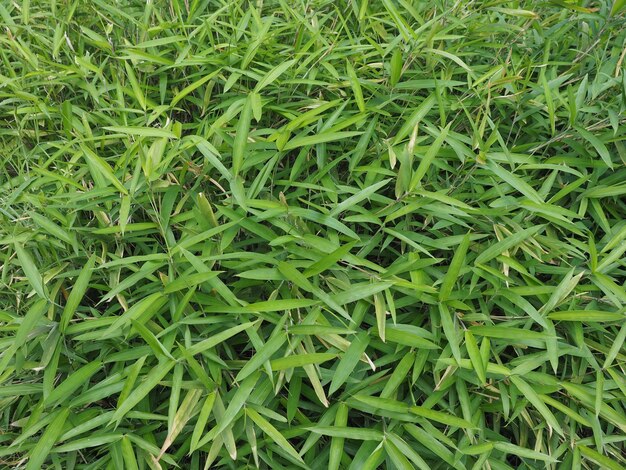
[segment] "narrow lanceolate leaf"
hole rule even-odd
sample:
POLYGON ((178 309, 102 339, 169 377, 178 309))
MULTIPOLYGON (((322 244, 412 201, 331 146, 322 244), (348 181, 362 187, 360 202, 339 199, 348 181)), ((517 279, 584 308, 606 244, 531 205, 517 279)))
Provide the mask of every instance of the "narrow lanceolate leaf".
POLYGON ((559 434, 563 435, 563 430, 553 414, 528 383, 518 377, 513 376, 509 378, 515 386, 528 401, 536 408, 546 421, 550 427, 551 427, 559 434))
POLYGON ((391 57, 390 66, 391 70, 390 81, 390 85, 393 87, 399 83, 402 74, 403 62, 402 52, 400 48, 396 48, 391 57))
POLYGON ((593 310, 571 310, 567 311, 552 312, 547 317, 556 321, 562 321, 591 322, 607 322, 622 321, 626 320, 626 313, 593 310))
POLYGON ((545 227, 542 225, 537 225, 518 232, 508 237, 503 240, 492 245, 478 255, 475 261, 475 264, 483 264, 492 259, 500 255, 505 251, 517 246, 525 240, 541 231, 545 227))
POLYGON ((400 468, 404 467, 412 469, 414 467, 409 463, 411 462, 418 468, 422 470, 428 470, 431 468, 428 464, 413 447, 400 437, 393 433, 388 433, 385 447, 389 455, 392 459, 396 466, 400 468))
POLYGON ((404 453, 399 450, 392 439, 384 441, 384 448, 391 461, 395 467, 401 470, 411 470, 414 468, 407 458, 404 453))
POLYGON ((318 274, 330 268, 347 255, 356 243, 356 240, 345 245, 343 245, 320 259, 308 267, 302 274, 307 278, 318 274))
POLYGON ((505 339, 513 341, 517 340, 524 341, 544 341, 551 338, 551 336, 543 332, 503 326, 474 326, 469 329, 476 335, 479 335, 490 338, 494 338, 505 339))
POLYGON ((146 326, 134 320, 130 320, 133 327, 139 334, 152 350, 156 356, 163 356, 168 358, 174 360, 174 358, 167 349, 146 326))
POLYGON ((168 294, 184 289, 193 287, 208 281, 214 278, 221 273, 218 271, 210 271, 208 272, 200 272, 182 276, 167 284, 163 290, 163 293, 168 294))
POLYGON ((374 296, 374 303, 376 319, 376 323, 379 336, 382 341, 385 342, 386 318, 387 314, 386 307, 384 299, 382 295, 377 292, 374 296))
POLYGON ((575 276, 573 275, 574 269, 571 269, 563 278, 559 285, 555 288, 547 302, 540 308, 540 313, 550 312, 569 295, 579 282, 585 273, 582 272, 575 276))
POLYGON ((463 238, 459 246, 454 253, 454 255, 441 285, 439 289, 439 300, 442 302, 447 301, 458 279, 460 271, 463 267, 470 242, 470 234, 468 233, 463 238))
POLYGON ((290 264, 281 261, 278 265, 279 272, 284 275, 286 279, 292 282, 302 289, 315 295, 319 299, 330 307, 335 311, 343 316, 347 319, 350 319, 350 316, 344 308, 340 305, 330 296, 314 285, 302 274, 290 264))
POLYGON ((374 429, 370 429, 349 427, 327 426, 317 426, 308 428, 311 432, 332 437, 338 437, 346 439, 383 441, 383 433, 374 429))
POLYGON ((297 354, 275 359, 270 362, 272 370, 277 371, 298 367, 311 364, 318 364, 326 362, 337 357, 337 354, 331 353, 310 353, 308 354, 297 354))
POLYGON ((577 448, 584 457, 589 460, 600 466, 600 468, 605 468, 609 470, 624 470, 625 467, 621 465, 610 457, 608 457, 589 447, 584 445, 578 445, 577 448))
POLYGON ((132 446, 131 442, 127 436, 123 436, 121 440, 121 446, 123 459, 125 467, 130 470, 138 470, 138 465, 135 453, 132 446))
POLYGON ((426 174, 446 139, 450 128, 450 124, 437 132, 437 136, 434 142, 429 146, 427 151, 421 160, 417 170, 413 173, 408 190, 410 192, 414 191, 422 181, 423 178, 426 174))
POLYGON ((514 190, 518 191, 535 203, 542 204, 544 202, 540 195, 527 183, 523 179, 508 171, 493 161, 489 160, 487 164, 488 168, 500 179, 509 184, 514 190))
POLYGON ((426 408, 422 406, 413 406, 409 408, 410 412, 425 419, 455 427, 464 428, 474 428, 473 424, 463 419, 450 414, 426 408))
POLYGON ((44 299, 37 299, 32 305, 21 320, 21 322, 13 339, 13 349, 17 350, 18 349, 25 345, 32 330, 41 319, 48 306, 48 302, 44 299))
POLYGON ((158 310, 164 305, 167 299, 161 292, 156 292, 138 302, 130 308, 122 315, 113 322, 102 335, 103 337, 120 336, 122 335, 122 330, 134 320, 143 319, 145 322, 149 318, 155 315, 158 310))
POLYGON ((61 240, 69 244, 72 244, 72 239, 68 232, 63 228, 58 225, 48 218, 42 215, 32 211, 29 215, 35 223, 47 232, 61 240))
POLYGON ((601 158, 604 162, 608 168, 612 169, 613 165, 610 153, 604 143, 596 136, 592 133, 581 127, 577 127, 576 129, 579 134, 592 145, 601 158))
POLYGON ((191 418, 194 414, 194 408, 198 401, 202 393, 202 389, 193 389, 188 392, 176 413, 174 418, 173 425, 168 434, 162 446, 157 460, 161 458, 161 457, 171 445, 182 430, 185 425, 191 418))
POLYGON ((307 299, 275 299, 277 300, 263 301, 246 305, 245 309, 251 312, 274 312, 310 307, 319 304, 318 301, 307 299))
POLYGON ((51 451, 55 453, 60 453, 80 451, 84 451, 90 448, 104 446, 119 441, 124 437, 119 433, 107 433, 107 434, 91 437, 80 438, 65 444, 57 446, 51 451))
POLYGON ((81 302, 89 286, 96 258, 95 255, 91 255, 87 262, 83 267, 79 275, 76 280, 68 298, 64 309, 61 315, 61 319, 59 325, 61 332, 64 332, 81 302))
POLYGON ((607 369, 615 359, 621 350, 626 340, 626 322, 622 324, 622 325, 611 346, 610 350, 606 356, 605 361, 602 367, 603 369, 607 369))
POLYGON ((370 339, 367 333, 363 332, 355 335, 348 349, 338 364, 336 369, 333 375, 329 390, 329 394, 333 394, 337 390, 346 382, 355 369, 364 351, 369 343, 370 339))
POLYGON ((101 361, 94 361, 82 367, 73 373, 68 377, 51 392, 45 400, 44 405, 48 406, 54 404, 58 401, 68 397, 80 387, 88 383, 90 378, 102 367, 101 361))
POLYGON ((233 145, 233 155, 232 172, 234 176, 238 175, 243 165, 246 152, 248 137, 250 131, 252 111, 252 100, 249 95, 245 100, 240 114, 236 133, 233 145))
POLYGON ((386 340, 389 342, 395 343, 420 349, 438 349, 437 345, 425 337, 423 331, 411 325, 386 325, 386 340))
POLYGON ((486 383, 486 371, 484 363, 477 343, 475 338, 473 334, 470 330, 465 330, 465 343, 470 360, 475 371, 481 383, 484 384, 486 383))
POLYGON ((304 462, 298 453, 289 442, 275 427, 252 408, 246 408, 246 415, 271 439, 284 451, 293 458, 304 464, 304 462))
MULTIPOLYGON (((328 466, 329 470, 337 470, 339 469, 344 449, 344 438, 340 437, 333 437, 331 441, 328 466)), ((347 423, 349 409, 345 403, 339 403, 334 424, 337 427, 345 427, 347 423)))
POLYGON ((355 71, 351 63, 346 61, 346 67, 349 80, 353 91, 354 97, 358 107, 361 112, 365 112, 365 103, 361 86, 359 80, 355 71))
POLYGON ((364 188, 335 206, 329 213, 330 217, 335 217, 339 214, 353 207, 359 207, 358 203, 377 193, 379 190, 389 184, 390 179, 385 179, 373 185, 364 188))
POLYGON ((194 355, 210 349, 234 336, 239 333, 255 325, 255 322, 247 322, 227 329, 217 334, 199 342, 189 347, 187 351, 190 355, 194 355))
POLYGON ((213 78, 220 72, 220 68, 210 73, 199 79, 187 86, 175 95, 170 103, 170 107, 173 107, 195 90, 200 87, 213 78))
POLYGON ((85 159, 99 175, 110 182, 118 190, 124 195, 128 194, 128 191, 114 173, 110 165, 90 148, 87 145, 81 144, 81 149, 85 159))
POLYGON ((241 381, 255 372, 260 366, 271 358, 285 342, 287 340, 287 336, 285 332, 279 332, 277 335, 264 344, 262 348, 258 350, 256 354, 251 358, 239 372, 236 377, 236 381, 241 381))
POLYGON ((515 455, 522 458, 526 458, 534 460, 538 460, 553 463, 557 461, 557 459, 543 453, 516 445, 511 443, 505 442, 496 442, 494 445, 495 449, 507 454, 515 455))
POLYGON ((444 303, 439 303, 439 311, 443 330, 454 357, 459 363, 461 359, 461 355, 459 343, 459 334, 453 313, 449 309, 444 303))
POLYGON ((228 405, 222 417, 217 422, 214 428, 204 436, 198 445, 200 448, 204 443, 209 442, 226 429, 233 421, 245 404, 259 378, 259 372, 257 372, 243 380, 228 405))
POLYGON ((331 132, 301 137, 297 137, 289 141, 281 150, 290 150, 302 147, 323 143, 341 140, 342 139, 346 139, 360 134, 360 132, 352 131, 340 131, 336 132, 331 132))
POLYGON ((401 413, 406 413, 409 409, 409 405, 389 398, 376 397, 363 395, 354 395, 353 398, 374 408, 377 409, 401 413))
POLYGON ((172 132, 164 129, 149 127, 142 127, 120 126, 108 126, 103 128, 112 132, 144 137, 163 138, 168 138, 175 139, 178 137, 172 132))
POLYGON ((68 417, 70 412, 69 408, 62 408, 57 414, 53 421, 48 426, 29 453, 28 462, 26 466, 26 470, 39 470, 43 468, 50 451, 63 431, 65 423, 68 417))
POLYGON ((149 393, 154 389, 157 385, 169 372, 174 367, 175 362, 170 360, 166 360, 152 368, 141 383, 134 389, 132 393, 117 409, 110 421, 119 423, 124 416, 130 411, 149 393))
POLYGON ((201 409, 191 437, 190 452, 193 452, 197 448, 202 434, 204 433, 207 422, 213 408, 215 402, 216 396, 216 391, 213 391, 208 395, 203 404, 201 409))
POLYGON ((17 257, 23 270, 24 274, 34 290, 41 298, 47 298, 42 276, 30 253, 18 243, 15 246, 17 257))
POLYGON ((147 106, 145 97, 144 92, 130 63, 125 60, 124 64, 127 77, 131 87, 132 93, 140 106, 144 110, 146 110, 147 106))
POLYGON ((294 58, 293 60, 288 60, 281 63, 269 71, 262 79, 258 81, 253 92, 258 93, 265 88, 271 85, 297 62, 294 58))

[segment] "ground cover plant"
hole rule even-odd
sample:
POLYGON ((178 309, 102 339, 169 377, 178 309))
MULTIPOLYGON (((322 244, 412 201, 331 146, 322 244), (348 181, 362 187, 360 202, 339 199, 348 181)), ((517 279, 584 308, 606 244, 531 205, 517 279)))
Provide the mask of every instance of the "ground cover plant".
POLYGON ((625 468, 626 410, 626 142, 626 32, 623 1, 199 0, 26 0, 0 2, 0 468, 15 469, 192 469, 225 468, 400 469, 625 468))

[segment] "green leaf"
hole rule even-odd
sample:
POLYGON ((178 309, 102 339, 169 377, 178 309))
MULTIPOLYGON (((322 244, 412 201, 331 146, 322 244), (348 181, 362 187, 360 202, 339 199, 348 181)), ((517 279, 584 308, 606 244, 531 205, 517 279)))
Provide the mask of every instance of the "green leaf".
POLYGON ((360 132, 350 131, 341 131, 337 132, 330 132, 293 138, 281 149, 286 151, 296 149, 296 148, 310 146, 318 144, 347 139, 361 134, 360 132))
POLYGON ((134 320, 130 320, 133 327, 140 335, 152 350, 157 357, 163 356, 169 359, 174 360, 171 354, 148 328, 142 324, 134 320))
POLYGON ((340 388, 347 380, 353 372, 356 367, 370 340, 369 336, 364 331, 355 335, 346 352, 339 362, 333 375, 329 390, 329 394, 332 394, 340 388))
POLYGON ((510 249, 518 245, 528 238, 534 235, 545 228, 543 225, 538 225, 520 231, 490 246, 481 252, 475 260, 475 265, 483 264, 500 255, 505 251, 510 249))
POLYGON ((353 67, 351 63, 347 60, 346 67, 348 76, 353 92, 355 100, 360 111, 363 113, 365 112, 365 104, 364 100, 361 86, 359 80, 353 67))
POLYGON ((35 212, 30 212, 29 215, 35 223, 50 234, 67 243, 72 245, 73 240, 67 231, 46 217, 42 215, 35 212))
POLYGON ((211 337, 201 341, 189 347, 187 351, 192 356, 214 347, 239 333, 248 329, 255 325, 255 322, 247 322, 227 329, 211 337))
POLYGON ((535 460, 539 460, 553 463, 557 462, 557 459, 550 456, 537 451, 518 446, 514 444, 506 442, 496 442, 494 445, 495 449, 505 453, 515 455, 522 458, 526 458, 535 460))
POLYGON ((172 428, 169 431, 159 453, 158 459, 160 459, 181 432, 188 421, 194 416, 196 412, 194 409, 199 400, 203 390, 197 389, 191 389, 186 395, 176 413, 174 417, 172 428))
POLYGON ((250 407, 246 409, 246 415, 251 418, 260 429, 266 434, 285 452, 298 461, 304 464, 304 462, 298 453, 284 436, 273 426, 251 407, 250 407))
POLYGON ((307 428, 311 432, 332 437, 337 437, 346 439, 382 441, 383 435, 379 430, 351 427, 325 426, 316 426, 307 428))
POLYGON ((233 145, 233 163, 232 172, 234 176, 238 175, 243 165, 246 152, 248 137, 251 125, 252 107, 252 99, 250 95, 245 100, 240 115, 236 134, 233 145))
POLYGON ((511 375, 510 380, 525 398, 536 408, 546 421, 549 426, 561 435, 563 435, 563 431, 559 423, 551 411, 547 407, 530 385, 522 379, 511 375))
POLYGON ((91 149, 82 143, 80 146, 85 159, 97 173, 114 185, 123 195, 128 195, 128 191, 115 175, 112 169, 106 161, 100 157, 91 149))
POLYGON ((18 243, 16 243, 15 248, 18 259, 26 277, 34 290, 40 298, 47 298, 46 291, 41 273, 35 264, 31 254, 18 243))
POLYGON ((198 447, 202 447, 205 443, 209 442, 225 430, 233 421, 245 404, 259 378, 260 373, 258 371, 244 379, 230 401, 222 417, 218 419, 216 424, 201 440, 198 444, 198 447))
POLYGON ((441 303, 439 305, 439 311, 443 330, 454 357, 459 363, 461 359, 461 355, 459 341, 459 335, 453 317, 448 308, 445 304, 441 303))
POLYGON ((115 422, 119 423, 128 412, 130 411, 154 389, 157 385, 169 372, 174 366, 176 362, 169 360, 161 362, 149 371, 149 372, 140 384, 133 391, 129 397, 118 406, 110 422, 115 422))
POLYGON ((29 458, 26 466, 26 470, 39 470, 43 468, 49 454, 62 432, 67 419, 69 415, 69 408, 64 408, 58 411, 53 421, 49 424, 44 432, 38 440, 36 444, 29 453, 29 458))
POLYGON ((287 334, 283 331, 281 331, 261 347, 256 353, 244 366, 239 372, 234 380, 240 381, 254 373, 258 368, 272 357, 281 347, 287 339, 287 334))
POLYGON ((486 372, 484 363, 477 343, 475 338, 473 334, 470 330, 465 330, 465 343, 470 360, 472 364, 473 368, 482 385, 486 383, 486 372))
POLYGON ((121 440, 121 449, 125 467, 129 470, 138 470, 138 465, 134 451, 131 443, 127 436, 123 436, 121 440))
POLYGON ((281 63, 269 71, 262 79, 258 81, 255 87, 254 92, 258 93, 265 88, 273 84, 276 80, 278 78, 296 63, 296 59, 292 59, 281 63))
POLYGON ((434 142, 429 146, 416 171, 412 175, 410 183, 408 188, 408 192, 413 192, 420 184, 438 153, 443 143, 446 139, 450 128, 450 123, 446 127, 438 131, 433 131, 437 136, 434 142))
POLYGON ((626 0, 614 0, 612 6, 610 15, 613 16, 619 14, 622 10, 626 9, 626 0))
POLYGON ((190 448, 190 453, 196 450, 202 434, 204 431, 213 407, 215 401, 216 395, 216 391, 212 391, 212 392, 208 394, 203 404, 199 414, 198 419, 195 426, 191 437, 190 448))
POLYGON ((70 396, 79 388, 89 382, 89 380, 102 366, 102 361, 94 361, 77 370, 69 376, 50 393, 44 402, 44 406, 49 406, 54 404, 58 401, 66 398, 70 396))
POLYGON ((439 292, 439 301, 444 302, 448 300, 458 279, 461 268, 463 267, 470 242, 470 234, 468 233, 463 238, 458 248, 455 252, 451 262, 440 287, 439 292))
POLYGON ((172 108, 192 92, 216 76, 220 72, 220 68, 208 74, 184 88, 175 95, 170 103, 170 107, 172 108))
POLYGON ((420 349, 438 349, 439 347, 431 341, 425 338, 421 330, 411 325, 386 325, 386 338, 388 342, 413 347, 420 349))
POLYGON ((438 422, 447 425, 462 428, 470 429, 474 428, 474 425, 466 420, 449 414, 419 406, 413 406, 408 409, 412 413, 428 420, 438 422))
POLYGON ((591 144, 603 160, 607 167, 613 170, 613 165, 610 153, 609 152, 605 145, 600 139, 590 132, 580 127, 576 127, 577 132, 586 140, 591 144))
POLYGON ((592 310, 571 310, 567 311, 552 312, 548 316, 548 318, 558 321, 563 321, 592 322, 603 322, 622 321, 626 320, 626 315, 623 313, 592 310))
POLYGON ((167 299, 161 292, 156 292, 138 302, 130 308, 122 315, 115 320, 102 334, 102 337, 113 337, 122 335, 122 329, 129 325, 133 320, 138 321, 140 319, 145 322, 150 317, 154 316, 161 307, 166 303, 167 299))
POLYGON ((307 354, 299 354, 291 355, 272 360, 270 363, 272 370, 276 371, 299 367, 310 364, 320 364, 336 358, 338 354, 330 353, 309 353, 307 354))
POLYGON ((366 187, 338 204, 330 211, 329 216, 331 217, 335 217, 339 214, 353 207, 358 207, 358 203, 368 198, 372 195, 377 193, 382 188, 386 186, 392 179, 386 179, 374 184, 366 187))
POLYGON ((147 127, 118 126, 108 126, 103 128, 112 132, 125 134, 142 137, 163 138, 177 139, 177 136, 173 132, 163 129, 147 127))
POLYGON ((581 453, 584 457, 592 461, 601 467, 610 470, 624 470, 625 467, 622 466, 611 458, 605 456, 601 454, 595 450, 583 445, 578 444, 577 448, 581 453))
POLYGON ((524 341, 528 340, 531 341, 536 340, 545 341, 551 337, 545 333, 522 329, 503 326, 474 326, 469 329, 472 333, 486 337, 513 340, 511 341, 519 340, 524 341))
POLYGON ((220 274, 220 271, 210 271, 208 272, 203 272, 195 273, 178 277, 177 279, 168 283, 163 290, 163 294, 170 294, 186 288, 192 288, 200 284, 207 282, 220 274))
POLYGON ((89 286, 91 280, 93 268, 94 268, 96 259, 95 255, 91 255, 87 262, 83 267, 79 275, 76 280, 64 307, 59 324, 60 331, 65 332, 73 316, 81 302, 89 286))
POLYGON ((288 280, 302 289, 315 295, 320 300, 350 321, 350 315, 334 300, 327 294, 317 287, 310 283, 303 274, 302 274, 290 264, 284 262, 280 262, 277 267, 281 274, 288 280))

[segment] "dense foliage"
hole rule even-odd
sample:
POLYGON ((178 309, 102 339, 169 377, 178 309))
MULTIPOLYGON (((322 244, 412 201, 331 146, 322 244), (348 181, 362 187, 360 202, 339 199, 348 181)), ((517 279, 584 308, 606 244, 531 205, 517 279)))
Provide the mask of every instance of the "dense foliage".
POLYGON ((624 468, 626 431, 626 32, 623 1, 375 0, 26 0, 0 2, 0 447, 0 467, 15 469, 190 469, 225 468, 400 469, 624 468))

